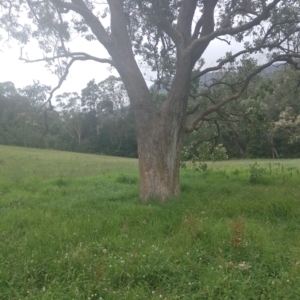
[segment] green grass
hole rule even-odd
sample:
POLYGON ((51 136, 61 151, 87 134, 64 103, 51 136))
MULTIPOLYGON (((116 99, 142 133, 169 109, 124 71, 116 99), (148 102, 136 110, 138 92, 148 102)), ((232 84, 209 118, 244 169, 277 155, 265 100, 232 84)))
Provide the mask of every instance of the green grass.
POLYGON ((163 205, 153 201, 144 205, 139 201, 138 168, 136 160, 83 154, 0 146, 0 299, 184 299, 300 299, 300 160, 282 160, 278 161, 258 160, 258 166, 266 169, 255 184, 249 182, 251 166, 255 161, 231 161, 209 164, 209 173, 196 173, 189 169, 181 171, 181 196, 163 205))

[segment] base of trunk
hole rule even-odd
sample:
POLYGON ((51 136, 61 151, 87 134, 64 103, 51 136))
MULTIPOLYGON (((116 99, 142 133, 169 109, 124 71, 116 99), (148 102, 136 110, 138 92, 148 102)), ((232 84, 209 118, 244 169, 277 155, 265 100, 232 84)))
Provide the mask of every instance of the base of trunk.
POLYGON ((140 188, 140 196, 142 201, 144 202, 151 198, 155 198, 163 202, 172 197, 180 194, 179 174, 181 147, 175 144, 175 145, 166 144, 164 139, 164 144, 157 145, 157 143, 152 143, 152 147, 144 148, 143 151, 139 151, 140 188))

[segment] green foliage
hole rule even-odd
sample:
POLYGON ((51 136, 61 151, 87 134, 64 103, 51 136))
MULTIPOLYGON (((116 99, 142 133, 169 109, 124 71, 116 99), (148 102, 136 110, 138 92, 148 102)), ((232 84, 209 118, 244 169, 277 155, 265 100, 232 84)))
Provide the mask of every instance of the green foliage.
POLYGON ((185 161, 190 160, 192 164, 195 171, 203 171, 203 172, 207 171, 207 161, 214 161, 212 162, 229 159, 226 153, 226 149, 224 148, 222 144, 217 145, 212 147, 212 144, 208 142, 204 142, 200 144, 197 140, 195 140, 183 148, 182 159, 181 165, 184 169, 185 165, 185 161))
POLYGON ((54 110, 40 109, 42 105, 47 98, 50 88, 37 82, 32 85, 17 90, 11 82, 0 83, 0 144, 55 149, 91 153, 99 153, 118 156, 137 157, 137 146, 132 117, 128 107, 124 87, 119 79, 112 76, 95 86, 90 82, 86 88, 82 90, 81 96, 77 93, 64 93, 56 97, 57 106, 54 110))
POLYGON ((252 165, 250 165, 250 173, 249 182, 252 184, 256 184, 261 182, 262 176, 265 172, 265 169, 259 166, 257 162, 256 162, 252 165))
POLYGON ((0 170, 0 267, 0 299, 40 299, 131 299, 297 299, 300 292, 299 250, 300 244, 298 237, 300 233, 299 180, 300 160, 259 160, 259 166, 272 169, 272 174, 264 173, 269 178, 267 186, 249 184, 249 161, 242 160, 207 163, 209 168, 213 167, 213 172, 204 179, 202 175, 194 172, 189 168, 181 172, 182 194, 178 199, 162 205, 156 202, 141 204, 137 196, 138 184, 116 184, 121 175, 138 178, 137 160, 95 155, 0 146, 0 156, 3 161, 0 170))

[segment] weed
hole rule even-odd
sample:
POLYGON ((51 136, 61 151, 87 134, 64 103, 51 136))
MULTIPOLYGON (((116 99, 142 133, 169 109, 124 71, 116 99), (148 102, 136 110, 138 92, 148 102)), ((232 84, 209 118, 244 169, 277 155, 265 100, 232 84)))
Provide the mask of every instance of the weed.
POLYGON ((231 240, 232 246, 235 248, 239 248, 244 245, 245 231, 245 224, 244 220, 240 215, 236 220, 231 223, 231 229, 232 233, 231 240))
POLYGON ((202 231, 202 224, 201 226, 202 221, 198 219, 195 215, 196 214, 191 213, 183 218, 181 226, 184 229, 186 229, 191 237, 195 237, 199 236, 202 231))
POLYGON ((256 162, 252 165, 250 165, 250 175, 249 182, 252 184, 256 184, 261 182, 262 175, 264 174, 265 170, 264 168, 260 167, 259 166, 257 162, 256 162))
POLYGON ((137 184, 138 180, 138 178, 134 176, 130 175, 121 174, 117 177, 116 181, 117 183, 128 184, 137 184))
POLYGON ((238 176, 240 174, 240 170, 239 169, 235 169, 232 173, 233 175, 238 176))

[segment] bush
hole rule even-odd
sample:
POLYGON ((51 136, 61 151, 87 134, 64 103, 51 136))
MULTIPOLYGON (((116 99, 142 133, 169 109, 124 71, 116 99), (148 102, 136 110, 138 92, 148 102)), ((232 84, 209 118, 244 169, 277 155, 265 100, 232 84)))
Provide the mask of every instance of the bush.
POLYGON ((260 182, 262 176, 265 171, 265 169, 260 167, 259 166, 257 162, 256 162, 252 165, 250 165, 250 175, 249 182, 252 184, 256 184, 260 182))

